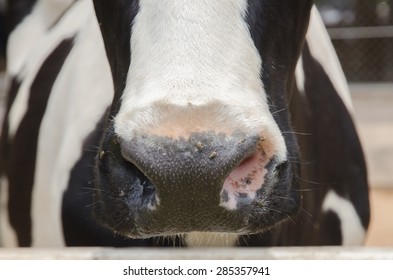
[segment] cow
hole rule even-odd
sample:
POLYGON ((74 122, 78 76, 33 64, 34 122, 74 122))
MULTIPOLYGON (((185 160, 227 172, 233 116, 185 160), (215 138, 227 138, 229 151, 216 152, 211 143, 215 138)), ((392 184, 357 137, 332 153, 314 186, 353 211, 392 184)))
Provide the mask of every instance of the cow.
POLYGON ((311 1, 241 0, 113 0, 38 0, 30 12, 14 30, 8 42, 7 57, 8 98, 1 136, 1 158, 0 235, 4 246, 260 246, 361 245, 369 223, 369 208, 367 174, 362 150, 352 118, 353 109, 346 81, 318 12, 311 1))

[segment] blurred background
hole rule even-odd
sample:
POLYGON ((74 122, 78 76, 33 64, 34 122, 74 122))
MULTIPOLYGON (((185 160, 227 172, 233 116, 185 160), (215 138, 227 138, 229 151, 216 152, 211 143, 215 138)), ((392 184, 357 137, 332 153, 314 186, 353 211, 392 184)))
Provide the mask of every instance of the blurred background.
MULTIPOLYGON (((372 217, 366 245, 371 246, 393 246, 393 0, 315 0, 325 23, 349 83, 355 109, 354 117, 364 149, 369 172, 372 217)), ((4 0, 0 0, 0 73, 4 71, 4 48, 6 40, 7 30, 3 16, 7 8, 4 0)), ((3 74, 0 74, 0 121, 3 115, 5 96, 3 88, 3 74)), ((12 0, 8 2, 17 5, 18 0, 12 0)))
POLYGON ((371 190, 372 217, 366 245, 375 246, 393 246, 393 240, 393 0, 315 0, 325 23, 350 86, 355 110, 355 119, 366 156, 369 173, 369 179, 371 190))

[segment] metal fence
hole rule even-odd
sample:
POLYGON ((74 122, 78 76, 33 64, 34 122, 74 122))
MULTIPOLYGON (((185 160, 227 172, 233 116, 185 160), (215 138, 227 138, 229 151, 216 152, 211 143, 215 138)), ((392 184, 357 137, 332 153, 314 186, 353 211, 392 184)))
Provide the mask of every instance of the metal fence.
POLYGON ((393 82, 393 0, 320 0, 316 2, 327 27, 333 43, 347 78, 351 82, 393 82))

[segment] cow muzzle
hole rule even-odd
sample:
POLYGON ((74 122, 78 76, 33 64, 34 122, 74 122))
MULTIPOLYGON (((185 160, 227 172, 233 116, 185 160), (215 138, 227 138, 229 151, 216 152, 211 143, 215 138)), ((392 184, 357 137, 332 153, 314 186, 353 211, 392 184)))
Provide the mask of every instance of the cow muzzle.
POLYGON ((262 134, 250 135, 240 132, 229 134, 209 132, 191 133, 187 138, 173 138, 165 136, 147 135, 135 135, 132 139, 126 140, 115 137, 103 144, 103 150, 99 153, 97 175, 96 216, 101 223, 115 231, 132 238, 140 238, 178 234, 195 231, 250 233, 263 231, 294 214, 299 205, 299 197, 297 192, 293 191, 291 165, 286 161, 278 161, 268 137, 262 134))

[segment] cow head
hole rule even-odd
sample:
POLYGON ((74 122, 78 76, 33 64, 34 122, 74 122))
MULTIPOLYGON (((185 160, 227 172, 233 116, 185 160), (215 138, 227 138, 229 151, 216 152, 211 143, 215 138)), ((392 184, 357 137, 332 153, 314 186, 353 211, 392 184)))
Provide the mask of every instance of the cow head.
POLYGON ((308 23, 311 1, 243 0, 196 1, 182 0, 141 0, 137 1, 125 0, 106 1, 94 0, 95 7, 114 81, 115 95, 98 155, 96 183, 99 190, 96 195, 97 204, 95 212, 97 219, 104 225, 126 236, 138 238, 186 233, 195 231, 246 233, 262 232, 296 214, 300 202, 297 179, 299 170, 296 164, 298 155, 296 142, 292 132, 287 105, 295 67, 303 42, 308 23))

